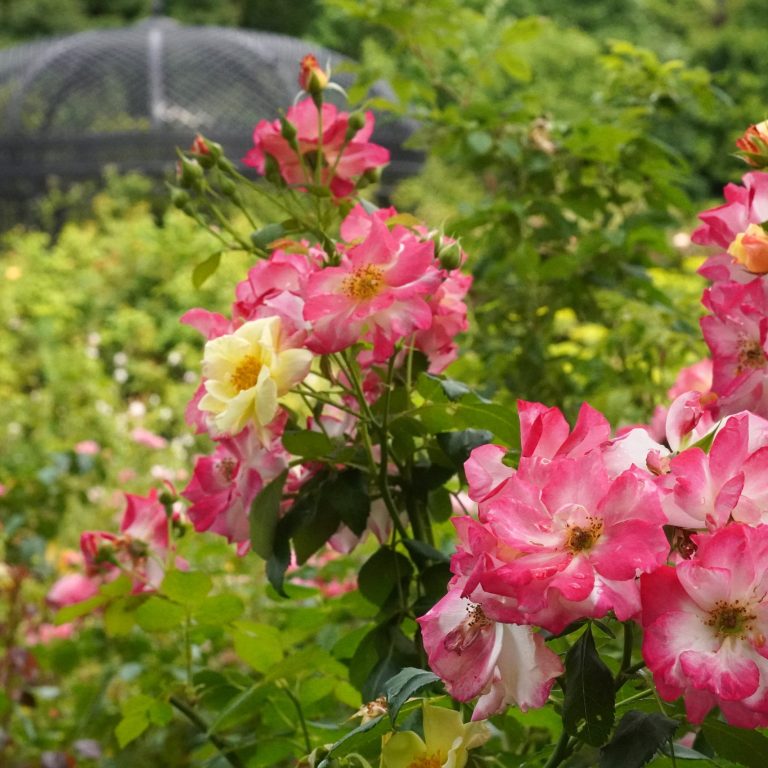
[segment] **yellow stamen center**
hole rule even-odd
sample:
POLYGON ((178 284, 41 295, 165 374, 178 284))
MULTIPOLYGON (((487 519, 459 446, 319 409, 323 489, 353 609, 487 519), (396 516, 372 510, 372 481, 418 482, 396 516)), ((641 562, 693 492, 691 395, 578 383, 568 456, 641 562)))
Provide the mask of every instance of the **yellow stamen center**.
POLYGON ((408 764, 407 768, 441 768, 444 761, 441 754, 437 752, 417 758, 408 764))
POLYGON ((719 636, 741 636, 753 629, 753 623, 757 617, 749 611, 746 605, 737 600, 730 603, 722 600, 716 602, 714 607, 710 612, 705 624, 713 628, 719 636))
POLYGON ((566 547, 575 553, 586 551, 592 548, 601 535, 603 526, 602 520, 588 516, 589 527, 583 528, 579 526, 568 526, 568 530, 566 542, 566 547))
POLYGON ((347 297, 359 300, 364 300, 371 299, 379 293, 383 283, 383 269, 371 264, 367 264, 363 266, 355 269, 353 273, 345 278, 342 283, 342 290, 347 297))
POLYGON ((230 381, 234 389, 239 392, 249 389, 256 385, 262 366, 261 361, 256 355, 246 355, 240 362, 235 370, 231 375, 230 381))

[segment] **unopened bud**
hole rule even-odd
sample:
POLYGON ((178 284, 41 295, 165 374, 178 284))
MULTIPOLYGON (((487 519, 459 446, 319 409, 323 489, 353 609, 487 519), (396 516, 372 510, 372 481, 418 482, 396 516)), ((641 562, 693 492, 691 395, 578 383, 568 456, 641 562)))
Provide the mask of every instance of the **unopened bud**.
POLYGON ((437 256, 442 269, 451 270, 458 268, 462 262, 462 249, 457 241, 445 242, 438 247, 437 256))
POLYGON ((230 178, 224 177, 220 179, 220 189, 223 195, 233 199, 237 196, 237 189, 235 184, 230 178))
POLYGON ((293 149, 297 150, 298 146, 296 138, 297 136, 297 130, 294 124, 283 117, 280 121, 281 123, 281 135, 293 149))
POLYGON ((204 177, 204 171, 199 162, 195 159, 186 156, 182 156, 178 165, 178 180, 182 188, 191 189, 199 189, 202 185, 202 181, 204 177))
POLYGON ((736 145, 745 161, 750 165, 757 168, 768 168, 768 120, 761 123, 749 126, 742 136, 736 141, 736 145))
POLYGON ((345 138, 347 142, 351 141, 354 137, 366 124, 366 118, 365 113, 358 111, 350 114, 348 118, 348 123, 345 138))
POLYGON ((299 86, 305 91, 313 96, 319 95, 328 85, 329 81, 329 77, 327 72, 321 68, 315 56, 311 54, 307 54, 302 59, 300 63, 300 70, 298 80, 299 86))
POLYGON ((183 210, 187 208, 190 202, 189 194, 184 190, 177 187, 174 187, 171 192, 171 203, 177 208, 183 210))
POLYGON ((357 181, 356 188, 361 189, 371 184, 380 182, 381 177, 381 168, 368 168, 357 181))

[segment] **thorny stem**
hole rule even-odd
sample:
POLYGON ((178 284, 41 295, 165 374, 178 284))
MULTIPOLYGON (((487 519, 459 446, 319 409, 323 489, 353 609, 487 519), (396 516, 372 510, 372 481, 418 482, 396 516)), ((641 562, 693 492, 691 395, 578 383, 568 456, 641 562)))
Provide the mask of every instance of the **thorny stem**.
POLYGON ((236 753, 231 752, 225 741, 215 734, 209 732, 209 727, 198 713, 193 710, 188 704, 179 698, 172 695, 169 699, 170 704, 185 716, 219 751, 224 759, 234 768, 245 768, 245 765, 236 753))

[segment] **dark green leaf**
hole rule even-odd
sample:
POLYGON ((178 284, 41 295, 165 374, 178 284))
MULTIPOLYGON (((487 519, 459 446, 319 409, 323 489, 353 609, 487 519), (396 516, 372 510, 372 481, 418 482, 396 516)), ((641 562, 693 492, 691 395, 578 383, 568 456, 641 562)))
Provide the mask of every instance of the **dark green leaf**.
POLYGON ((453 514, 453 507, 450 493, 446 488, 441 486, 430 491, 428 495, 427 505, 431 518, 438 522, 443 522, 449 519, 453 514))
POLYGON ((461 468, 469 457, 472 450, 476 447, 490 443, 493 437, 492 433, 486 430, 472 428, 464 430, 439 433, 436 438, 441 448, 457 467, 461 468))
POLYGON ((195 288, 199 289, 218 269, 221 259, 221 252, 216 252, 195 266, 192 275, 192 281, 195 288))
POLYGON ((302 430, 298 431, 287 431, 283 434, 282 441, 284 447, 292 454, 309 459, 317 459, 326 456, 331 452, 333 445, 331 441, 324 433, 311 430, 302 430))
POLYGON ((613 738, 601 751, 599 768, 642 768, 666 742, 670 740, 678 726, 677 722, 659 713, 647 713, 633 710, 626 713, 620 721, 613 738))
POLYGON ((703 732, 707 742, 719 756, 738 763, 749 768, 765 768, 768 764, 768 738, 755 730, 737 728, 715 719, 706 721, 703 727, 703 732))
POLYGON ((439 677, 432 672, 408 666, 386 682, 385 688, 388 704, 388 712, 393 725, 402 706, 414 693, 435 682, 439 681, 439 677))
POLYGON ((345 524, 357 535, 361 535, 366 528, 370 512, 370 501, 368 493, 368 477, 366 473, 356 469, 347 469, 328 481, 322 487, 318 506, 319 510, 332 509, 345 524))
POLYGON ((414 539, 406 539, 403 543, 413 558, 425 561, 431 560, 442 563, 446 563, 450 561, 450 557, 434 547, 422 541, 414 539))
POLYGON ((273 552, 275 528, 279 517, 283 488, 288 472, 283 472, 266 486, 261 491, 253 501, 250 512, 250 532, 251 544, 253 551, 265 559, 270 558, 273 552))
POLYGON ((595 646, 590 627, 588 627, 568 652, 566 659, 566 693, 563 705, 563 722, 566 731, 594 746, 601 746, 609 736, 614 720, 615 695, 613 677, 609 669, 600 658, 595 646))
POLYGON ((278 223, 272 223, 252 233, 250 237, 253 244, 261 250, 267 250, 269 245, 274 241, 285 235, 285 230, 282 224, 278 223))
POLYGON ((358 584, 361 594, 368 600, 378 606, 383 606, 394 590, 399 587, 404 590, 413 572, 413 567, 408 559, 403 555, 388 547, 382 547, 363 564, 358 577, 358 584))

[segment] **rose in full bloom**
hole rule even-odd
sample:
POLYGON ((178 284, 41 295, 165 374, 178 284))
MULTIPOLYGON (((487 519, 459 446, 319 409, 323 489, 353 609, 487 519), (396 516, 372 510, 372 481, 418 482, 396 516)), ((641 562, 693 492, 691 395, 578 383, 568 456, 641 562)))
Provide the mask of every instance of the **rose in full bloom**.
POLYGON ((693 539, 698 548, 694 558, 641 575, 643 656, 652 673, 659 694, 669 702, 683 695, 689 722, 700 723, 711 709, 718 706, 726 720, 733 725, 746 728, 765 727, 768 723, 768 575, 768 526, 749 527, 734 522, 712 534, 694 535, 693 539))
POLYGON ((495 622, 485 614, 482 605, 461 596, 461 587, 453 587, 428 613, 418 619, 422 629, 422 637, 431 669, 443 679, 450 694, 459 701, 467 701, 480 696, 471 719, 482 719, 501 713, 514 704, 524 711, 544 706, 555 680, 564 671, 558 655, 546 647, 543 638, 530 627, 495 622))
POLYGON ((252 429, 247 427, 234 437, 220 439, 212 456, 198 457, 191 481, 181 494, 192 503, 187 512, 189 518, 197 531, 207 530, 225 537, 238 545, 238 555, 248 552, 250 535, 249 518, 252 502, 265 485, 280 474, 287 466, 287 455, 278 442, 265 446, 252 429))
POLYGON ((406 238, 395 228, 392 232, 379 219, 373 219, 367 238, 343 254, 340 265, 319 270, 309 277, 304 316, 312 325, 312 332, 306 343, 313 351, 324 354, 340 351, 363 339, 373 342, 373 362, 383 362, 393 353, 395 343, 415 331, 428 328, 432 322, 432 311, 425 298, 440 285, 441 276, 434 263, 434 244, 430 241, 422 241, 413 236, 406 238))
POLYGON ((484 723, 475 722, 464 724, 460 713, 450 709, 423 704, 423 723, 424 737, 423 741, 414 731, 402 730, 384 737, 381 755, 381 768, 464 768, 468 759, 468 750, 480 746, 490 738, 490 731, 484 723))
POLYGON ((746 284, 732 283, 716 283, 705 292, 703 302, 713 314, 701 318, 702 332, 713 357, 713 391, 718 395, 717 413, 722 416, 748 409, 763 417, 768 417, 768 289, 759 278, 746 284))
POLYGON ((285 120, 295 134, 292 142, 286 139, 281 121, 260 121, 255 127, 253 136, 254 146, 243 159, 243 163, 256 169, 264 175, 268 156, 277 163, 281 177, 289 185, 315 184, 315 169, 320 166, 320 182, 328 186, 335 197, 347 197, 354 191, 356 182, 366 171, 382 167, 389 162, 389 150, 369 141, 375 125, 372 112, 367 112, 362 126, 357 130, 350 126, 350 114, 340 111, 332 104, 323 104, 319 116, 317 107, 311 98, 307 98, 287 110, 285 120))
POLYGON ((659 477, 658 484, 663 489, 662 506, 670 524, 689 529, 717 529, 725 526, 731 519, 754 525, 768 522, 768 434, 766 430, 768 422, 745 413, 729 417, 715 435, 709 454, 694 446, 669 459, 668 474, 659 477))
POLYGON ((198 403, 199 410, 209 413, 209 424, 218 435, 236 435, 250 424, 263 441, 268 441, 268 427, 278 415, 279 399, 305 378, 309 370, 313 355, 309 350, 285 346, 279 317, 269 317, 246 322, 233 333, 217 337, 206 343, 203 360, 203 369, 205 394, 198 403))

